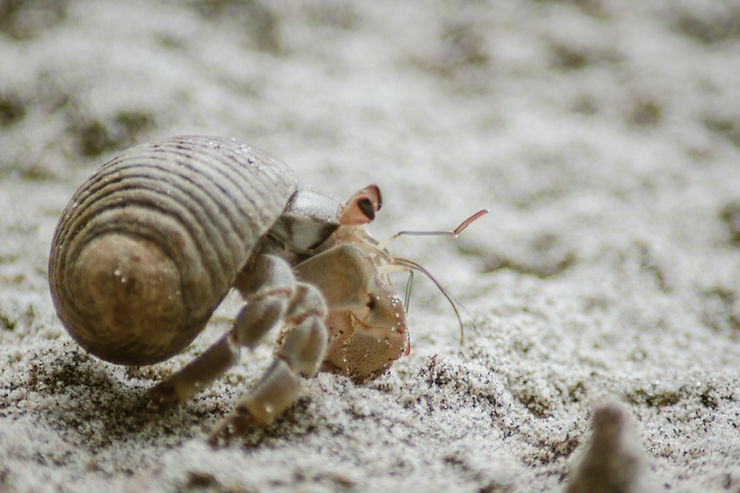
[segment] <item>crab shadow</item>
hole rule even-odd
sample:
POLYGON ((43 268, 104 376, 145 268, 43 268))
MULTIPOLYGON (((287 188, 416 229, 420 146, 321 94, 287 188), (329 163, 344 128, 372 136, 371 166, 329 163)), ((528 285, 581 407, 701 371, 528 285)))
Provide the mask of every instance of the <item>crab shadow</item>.
POLYGON ((103 362, 79 350, 74 349, 63 352, 55 365, 39 365, 27 378, 26 386, 30 393, 35 393, 34 413, 41 421, 69 440, 83 442, 93 448, 105 447, 121 440, 152 439, 181 436, 183 440, 200 432, 198 427, 203 420, 212 421, 225 412, 219 409, 205 410, 187 404, 170 409, 160 409, 153 405, 148 394, 151 383, 126 377, 126 370, 103 362), (212 411, 213 417, 206 419, 212 411))
MULTIPOLYGON (((233 409, 237 395, 220 395, 216 398, 203 396, 177 406, 166 408, 157 407, 150 398, 149 391, 156 382, 156 378, 132 378, 125 368, 103 362, 76 348, 62 352, 55 365, 40 365, 27 378, 26 386, 30 392, 35 394, 34 414, 43 424, 52 428, 66 440, 83 444, 94 451, 122 441, 163 442, 174 445, 196 437, 206 438, 217 423, 233 409)), ((311 398, 302 397, 282 415, 270 424, 253 428, 234 440, 230 445, 253 448, 308 436, 316 431, 317 425, 311 398)))

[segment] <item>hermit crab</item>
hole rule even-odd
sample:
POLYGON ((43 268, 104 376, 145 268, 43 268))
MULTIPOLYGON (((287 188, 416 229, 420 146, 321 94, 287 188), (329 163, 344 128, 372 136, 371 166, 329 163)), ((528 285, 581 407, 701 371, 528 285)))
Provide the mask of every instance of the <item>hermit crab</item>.
MULTIPOLYGON (((388 273, 398 269, 427 272, 418 264, 394 256, 365 232, 365 225, 373 220, 382 203, 379 188, 373 184, 357 192, 343 205, 316 193, 298 188, 291 168, 258 149, 232 139, 203 136, 181 136, 132 147, 103 165, 77 190, 62 214, 53 237, 49 263, 50 290, 57 314, 72 337, 87 351, 107 361, 125 365, 146 365, 166 360, 184 349, 202 330, 231 287, 239 291, 246 303, 234 320, 232 329, 185 367, 149 391, 154 404, 165 407, 182 402, 197 393, 239 360, 240 347, 253 348, 272 327, 281 327, 274 362, 210 436, 217 444, 279 415, 299 397, 302 377, 311 377, 321 370, 337 372, 361 381, 377 377, 410 348, 403 300, 396 294, 388 273)), ((478 212, 449 234, 457 234, 485 211, 478 212)), ((402 232, 398 234, 432 234, 438 232, 402 232)))

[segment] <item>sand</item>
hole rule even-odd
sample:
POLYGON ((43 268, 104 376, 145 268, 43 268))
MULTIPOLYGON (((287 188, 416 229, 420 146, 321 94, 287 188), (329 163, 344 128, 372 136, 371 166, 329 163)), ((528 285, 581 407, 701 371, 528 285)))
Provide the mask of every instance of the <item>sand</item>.
POLYGON ((740 17, 738 2, 581 0, 575 1, 248 2, 31 0, 0 6, 0 407, 0 492, 330 491, 440 491, 485 492, 604 491, 740 492, 740 17), (445 229, 485 206, 492 211, 458 238, 401 238, 389 246, 394 253, 425 265, 459 302, 465 322, 463 345, 453 310, 431 283, 418 275, 409 312, 412 351, 377 380, 362 385, 329 373, 307 381, 301 399, 278 420, 223 448, 212 449, 204 438, 269 364, 273 346, 266 342, 195 399, 170 412, 156 413, 145 406, 146 390, 191 359, 227 330, 240 304, 231 294, 200 338, 181 355, 152 367, 126 368, 101 361, 76 346, 54 314, 46 276, 51 236, 63 206, 93 168, 132 144, 181 133, 237 137, 269 151, 292 166, 303 186, 341 200, 370 182, 382 188, 385 203, 370 231, 380 239, 403 229, 445 229))

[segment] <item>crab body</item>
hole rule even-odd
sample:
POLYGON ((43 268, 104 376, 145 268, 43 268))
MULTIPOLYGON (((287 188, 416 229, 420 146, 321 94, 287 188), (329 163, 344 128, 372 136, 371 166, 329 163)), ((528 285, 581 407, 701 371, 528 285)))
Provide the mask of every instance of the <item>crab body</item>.
POLYGON ((152 400, 159 405, 173 404, 189 398, 237 361, 241 346, 253 347, 273 326, 283 327, 274 364, 213 435, 222 437, 273 418, 298 397, 301 376, 312 376, 321 369, 339 372, 358 380, 377 377, 408 349, 404 307, 387 278, 387 257, 363 228, 381 206, 379 189, 372 185, 358 192, 342 205, 325 196, 298 189, 293 172, 284 163, 255 148, 231 139, 188 135, 132 147, 102 166, 78 189, 63 212, 53 238, 49 264, 49 279, 53 303, 68 332, 83 348, 105 360, 126 365, 151 364, 168 359, 186 347, 200 333, 229 290, 235 287, 247 301, 230 331, 202 355, 151 391, 152 400))

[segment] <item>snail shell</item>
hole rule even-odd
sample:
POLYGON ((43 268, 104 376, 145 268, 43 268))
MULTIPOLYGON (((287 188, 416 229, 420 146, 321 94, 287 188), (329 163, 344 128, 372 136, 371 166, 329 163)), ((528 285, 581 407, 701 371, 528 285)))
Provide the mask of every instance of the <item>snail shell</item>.
POLYGON ((292 171, 283 163, 255 148, 230 139, 193 136, 172 138, 130 148, 101 167, 78 189, 65 209, 53 237, 49 266, 49 278, 52 296, 58 315, 73 338, 88 351, 108 361, 131 365, 150 364, 167 359, 187 346, 203 328, 264 235, 281 214, 296 187, 292 171))

